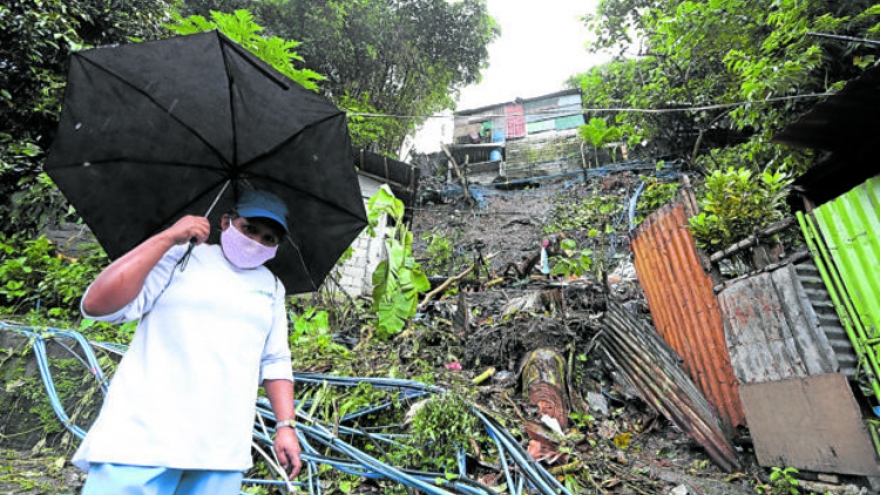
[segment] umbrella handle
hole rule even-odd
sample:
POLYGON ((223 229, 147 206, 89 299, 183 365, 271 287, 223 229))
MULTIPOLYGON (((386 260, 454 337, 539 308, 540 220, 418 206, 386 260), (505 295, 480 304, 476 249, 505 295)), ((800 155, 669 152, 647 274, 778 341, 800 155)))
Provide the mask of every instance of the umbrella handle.
POLYGON ((197 241, 197 237, 192 237, 189 242, 189 246, 181 259, 176 263, 180 268, 181 272, 184 271, 187 265, 192 251, 197 241))

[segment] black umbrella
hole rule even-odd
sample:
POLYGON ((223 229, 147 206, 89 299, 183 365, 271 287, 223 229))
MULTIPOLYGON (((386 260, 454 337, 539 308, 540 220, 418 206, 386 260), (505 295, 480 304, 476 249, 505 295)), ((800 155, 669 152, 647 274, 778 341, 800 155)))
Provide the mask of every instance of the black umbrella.
POLYGON ((111 259, 120 256, 186 214, 207 215, 215 226, 221 214, 229 210, 245 188, 269 190, 285 200, 290 212, 290 234, 268 266, 281 278, 290 294, 316 290, 339 258, 368 222, 352 156, 344 113, 322 97, 289 79, 217 31, 151 42, 99 48, 75 53, 70 60, 69 76, 58 133, 48 156, 46 171, 85 220, 111 259))

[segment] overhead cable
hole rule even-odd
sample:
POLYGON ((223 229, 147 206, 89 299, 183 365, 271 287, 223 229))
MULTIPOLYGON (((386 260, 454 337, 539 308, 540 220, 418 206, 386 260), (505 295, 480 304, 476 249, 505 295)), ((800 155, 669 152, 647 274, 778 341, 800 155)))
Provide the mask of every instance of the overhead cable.
MULTIPOLYGON (((784 96, 722 104, 700 105, 675 108, 652 109, 615 107, 603 108, 581 108, 582 113, 601 113, 624 112, 652 114, 680 113, 732 108, 747 105, 769 103, 801 99, 826 97, 835 94, 834 92, 824 92, 799 95, 784 96)), ((498 114, 460 115, 407 115, 353 112, 347 112, 347 116, 358 117, 371 117, 404 119, 409 118, 436 118, 451 119, 465 117, 482 118, 525 117, 525 113, 498 114)), ((553 115, 560 114, 559 109, 527 113, 531 116, 546 114, 553 115)))

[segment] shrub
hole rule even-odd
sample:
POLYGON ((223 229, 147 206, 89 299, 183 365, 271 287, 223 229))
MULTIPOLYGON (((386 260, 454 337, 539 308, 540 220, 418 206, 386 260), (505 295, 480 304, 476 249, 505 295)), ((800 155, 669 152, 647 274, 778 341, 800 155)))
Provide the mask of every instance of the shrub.
POLYGON ((98 245, 89 245, 89 255, 78 258, 71 258, 59 253, 52 242, 44 236, 32 240, 17 236, 8 237, 0 234, 0 307, 4 307, 8 313, 20 313, 45 310, 49 317, 71 318, 78 314, 79 302, 88 285, 109 262, 106 256, 98 245))
POLYGON ((787 211, 787 206, 785 202, 786 189, 792 182, 790 175, 780 171, 773 172, 767 171, 756 175, 751 170, 744 168, 730 168, 726 171, 717 170, 707 177, 704 187, 704 194, 698 200, 703 211, 699 214, 689 219, 690 229, 698 246, 713 251, 724 248, 765 227, 782 219, 787 211))

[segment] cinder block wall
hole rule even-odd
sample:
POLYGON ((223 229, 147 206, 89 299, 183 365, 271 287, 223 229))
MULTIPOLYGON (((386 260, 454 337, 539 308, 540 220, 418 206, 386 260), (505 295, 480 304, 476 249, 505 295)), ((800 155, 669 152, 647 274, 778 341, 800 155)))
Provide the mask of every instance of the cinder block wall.
POLYGON ((518 140, 508 141, 505 168, 507 176, 512 179, 551 175, 576 170, 581 170, 582 166, 581 147, 582 139, 578 134, 576 129, 558 132, 546 132, 518 140))

